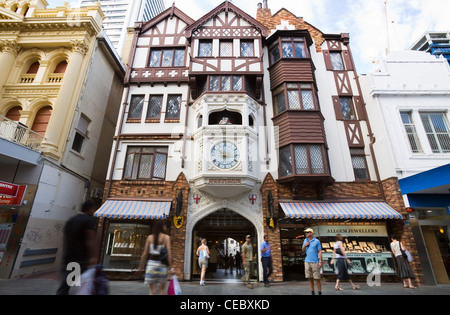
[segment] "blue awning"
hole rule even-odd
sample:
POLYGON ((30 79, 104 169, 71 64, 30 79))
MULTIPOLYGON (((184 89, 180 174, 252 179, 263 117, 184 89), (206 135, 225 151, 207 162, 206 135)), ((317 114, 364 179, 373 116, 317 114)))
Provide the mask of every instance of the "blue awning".
POLYGON ((163 219, 167 217, 170 211, 171 205, 171 201, 152 201, 130 200, 107 200, 94 214, 95 217, 99 217, 113 219, 163 219))
POLYGON ((402 215, 388 205, 384 202, 337 202, 333 203, 329 202, 280 202, 280 205, 287 217, 292 218, 317 219, 402 219, 402 215))

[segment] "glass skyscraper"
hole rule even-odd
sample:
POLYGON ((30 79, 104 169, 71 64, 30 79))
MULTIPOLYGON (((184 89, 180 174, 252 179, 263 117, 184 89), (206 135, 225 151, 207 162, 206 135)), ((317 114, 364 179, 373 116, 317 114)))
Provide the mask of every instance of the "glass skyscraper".
MULTIPOLYGON (((142 21, 148 21, 165 10, 164 0, 98 0, 105 15, 105 19, 103 22, 103 27, 105 31, 120 56, 121 56, 127 35, 127 28, 134 26, 135 22, 142 21)), ((97 2, 98 1, 86 0, 81 0, 81 7, 97 2)))

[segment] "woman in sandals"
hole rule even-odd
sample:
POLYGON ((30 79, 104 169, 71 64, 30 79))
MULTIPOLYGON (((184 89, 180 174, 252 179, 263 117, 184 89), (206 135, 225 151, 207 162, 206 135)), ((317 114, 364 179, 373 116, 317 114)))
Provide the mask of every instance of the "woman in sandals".
POLYGON ((392 252, 396 258, 398 270, 398 276, 403 280, 403 284, 404 288, 417 289, 412 283, 412 279, 415 279, 415 275, 407 259, 404 258, 402 251, 406 250, 402 243, 396 239, 395 235, 391 235, 391 242, 390 246, 392 252))
POLYGON ((360 288, 360 286, 354 284, 350 278, 348 271, 348 264, 352 263, 346 256, 345 248, 344 248, 342 235, 338 234, 336 236, 336 240, 333 251, 333 257, 331 263, 334 264, 335 262, 335 268, 337 268, 338 274, 335 287, 336 290, 343 291, 343 288, 339 285, 341 281, 348 281, 352 287, 354 291, 360 288))
POLYGON ((166 224, 164 220, 159 220, 154 223, 153 229, 153 233, 147 237, 138 270, 138 274, 144 271, 145 266, 145 284, 149 284, 150 288, 150 295, 163 295, 167 294, 166 285, 168 273, 173 274, 175 273, 172 267, 172 253, 171 249, 170 236, 166 234, 166 224), (161 260, 161 252, 163 248, 167 249, 167 262, 161 260))
POLYGON ((201 274, 200 285, 204 286, 205 284, 205 278, 206 272, 208 265, 208 258, 210 257, 210 253, 209 249, 207 245, 206 246, 207 242, 205 238, 201 239, 201 244, 198 248, 196 254, 199 258, 198 259, 199 266, 201 269, 201 274))

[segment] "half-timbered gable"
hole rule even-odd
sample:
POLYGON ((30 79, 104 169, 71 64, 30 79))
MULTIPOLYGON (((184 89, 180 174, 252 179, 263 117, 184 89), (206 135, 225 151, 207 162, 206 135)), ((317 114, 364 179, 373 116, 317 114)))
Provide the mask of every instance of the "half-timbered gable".
MULTIPOLYGON (((227 1, 201 18, 186 29, 186 36, 190 42, 191 48, 191 61, 189 71, 192 89, 192 95, 194 99, 203 92, 208 90, 217 91, 228 91, 228 82, 224 85, 226 90, 222 89, 222 75, 237 75, 231 83, 230 87, 233 91, 233 85, 240 87, 259 100, 262 81, 262 77, 264 72, 262 46, 263 38, 268 35, 267 28, 232 4, 227 1), (219 89, 214 89, 217 83, 219 89)), ((224 79, 228 81, 228 76, 224 79)))
POLYGON ((175 7, 172 6, 154 19, 146 23, 140 24, 136 27, 133 40, 130 59, 131 68, 129 71, 129 82, 138 83, 153 82, 188 82, 188 66, 189 62, 188 55, 188 44, 185 35, 185 29, 195 21, 175 7))

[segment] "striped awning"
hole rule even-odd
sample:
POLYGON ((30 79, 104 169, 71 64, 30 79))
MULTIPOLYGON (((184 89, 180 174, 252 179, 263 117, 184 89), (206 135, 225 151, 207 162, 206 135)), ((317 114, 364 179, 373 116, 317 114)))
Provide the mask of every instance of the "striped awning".
POLYGON ((280 205, 287 217, 291 218, 324 219, 401 219, 402 215, 396 211, 384 202, 337 202, 333 203, 329 202, 280 202, 280 205))
POLYGON ((171 205, 171 201, 148 201, 126 200, 107 200, 94 214, 95 217, 99 217, 113 219, 162 219, 167 217, 170 211, 171 205))

